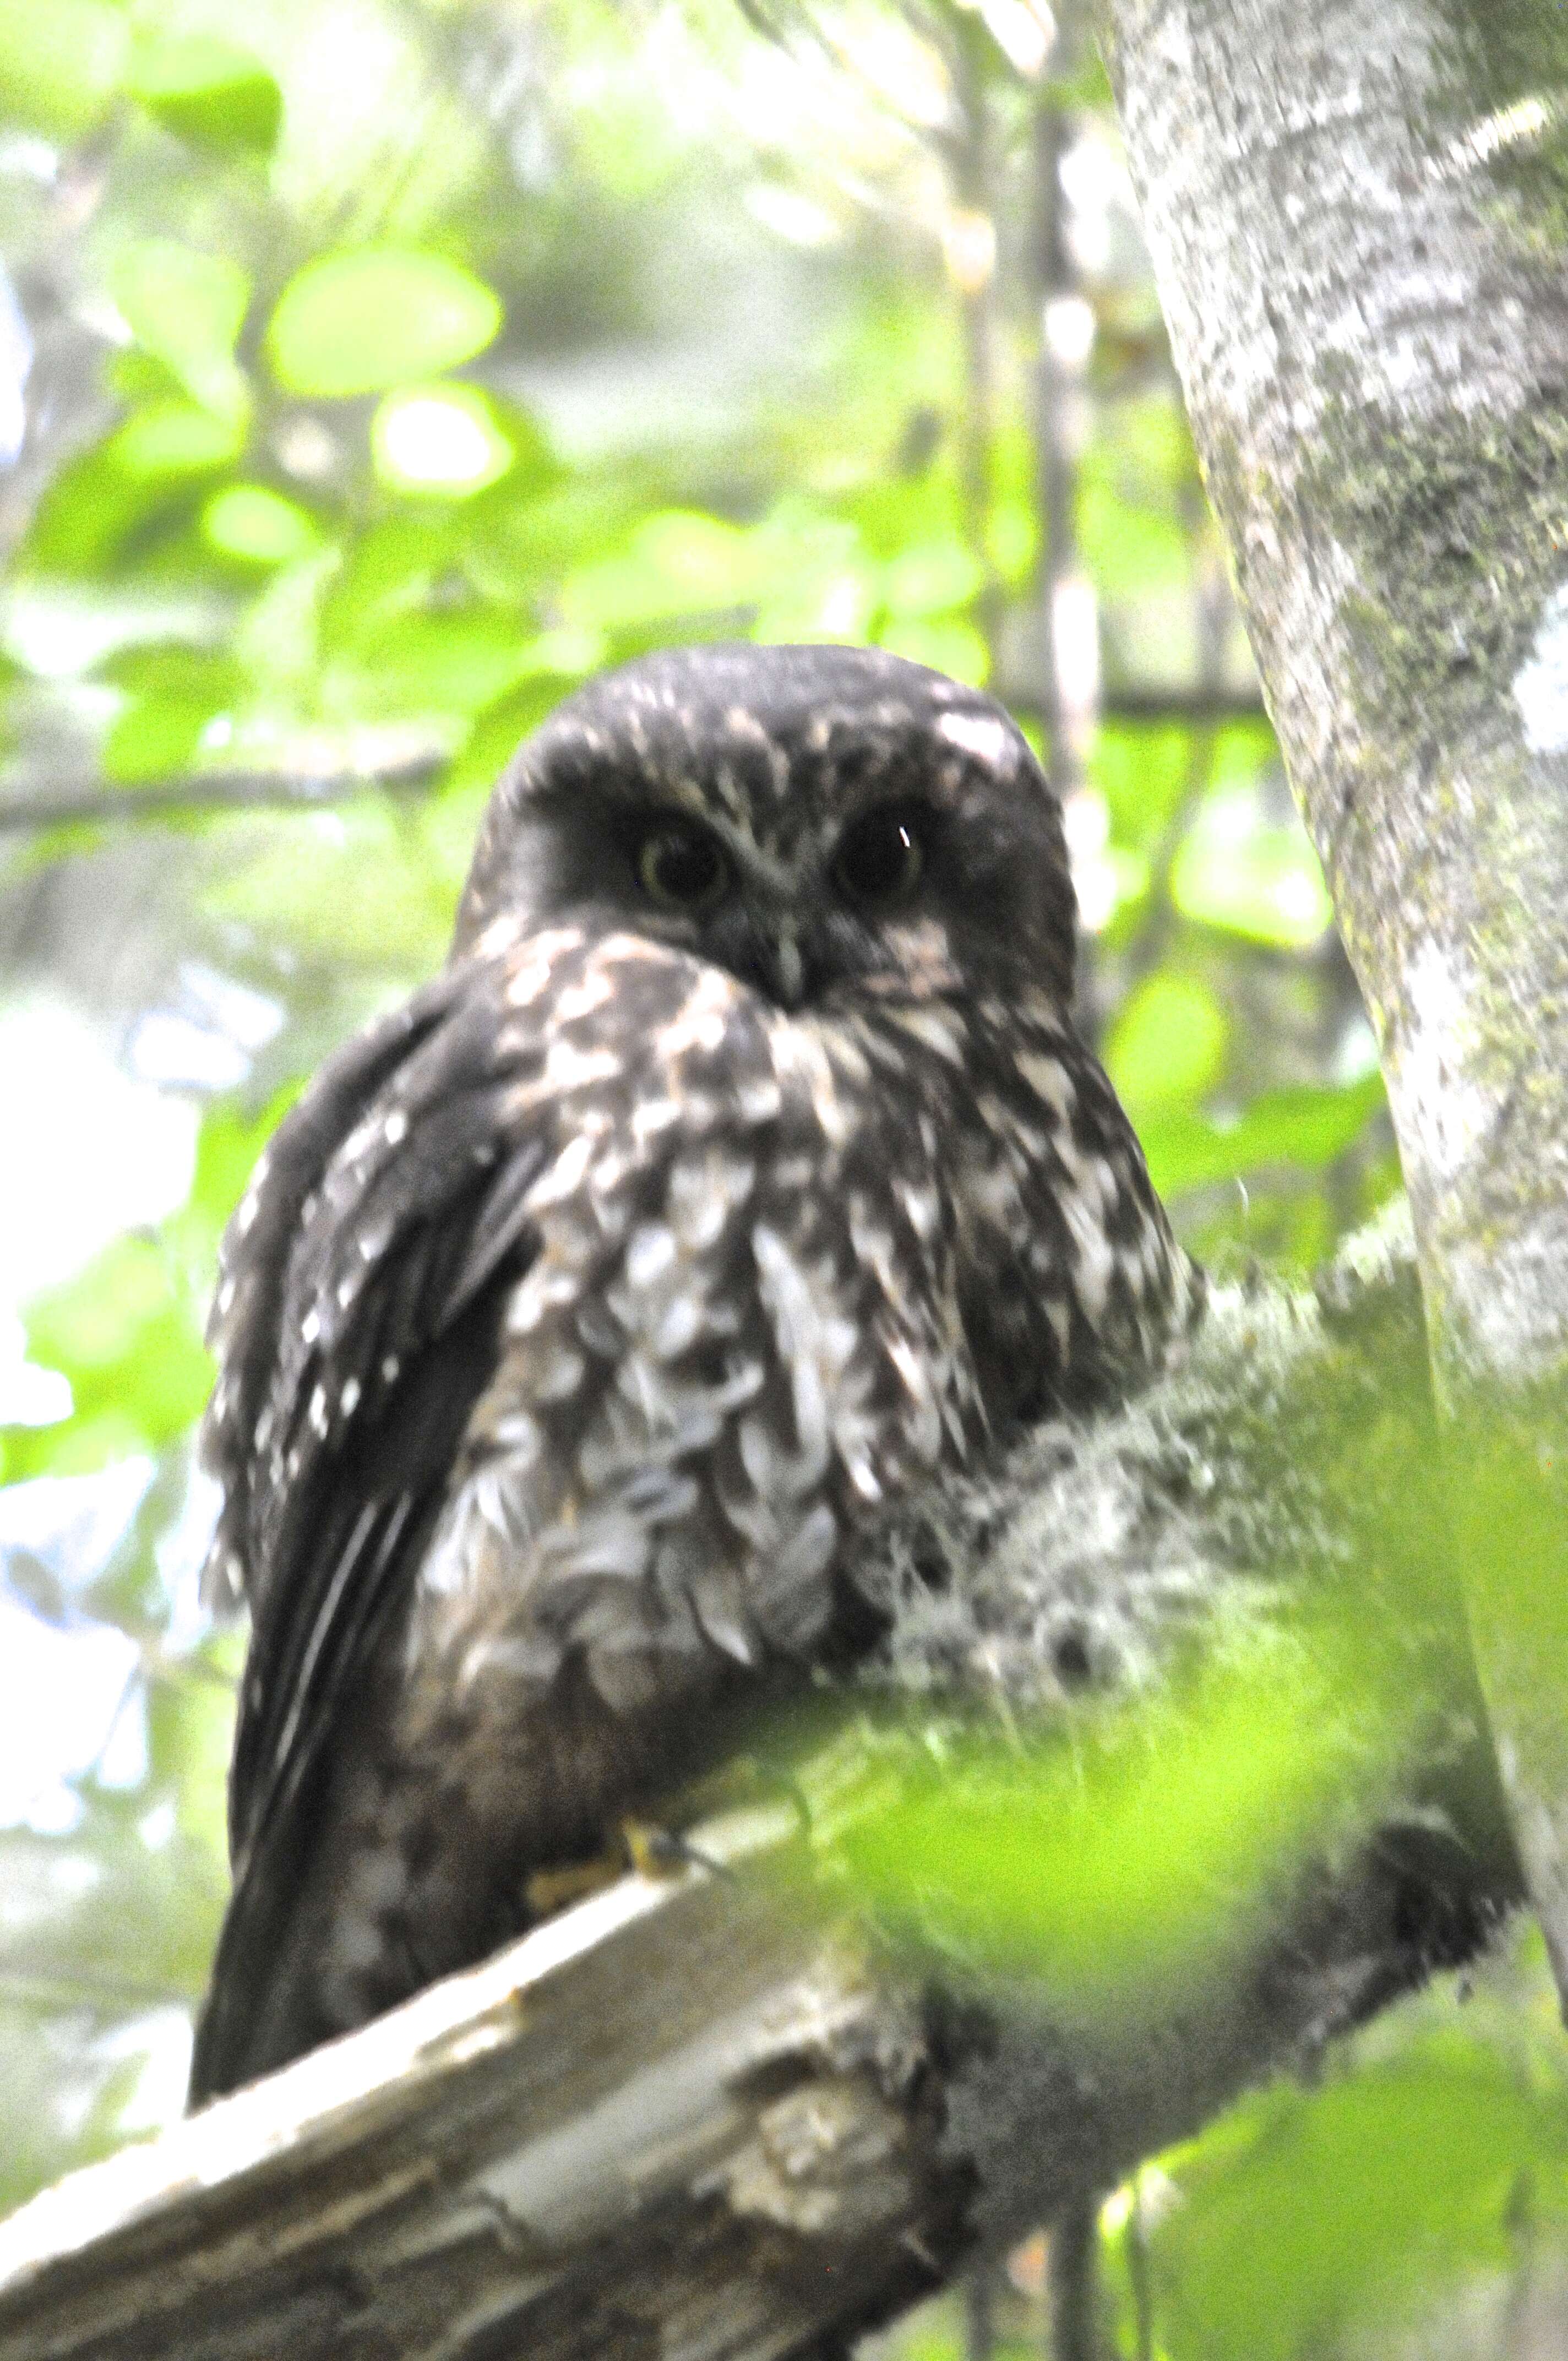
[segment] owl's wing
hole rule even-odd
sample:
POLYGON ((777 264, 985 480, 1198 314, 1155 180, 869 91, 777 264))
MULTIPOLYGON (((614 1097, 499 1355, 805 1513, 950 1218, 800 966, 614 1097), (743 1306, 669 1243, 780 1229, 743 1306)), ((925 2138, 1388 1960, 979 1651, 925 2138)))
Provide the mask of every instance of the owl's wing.
POLYGON ((203 1457, 225 1488, 212 1562, 216 1579, 245 1595, 253 1620, 231 1772, 230 1820, 236 1888, 198 2048, 196 2087, 208 2085, 228 2036, 220 2021, 244 2004, 250 1973, 238 1963, 267 1948, 262 1919, 289 1883, 285 1861, 335 1711, 409 1584, 440 1509, 467 1417, 493 1367, 499 1305, 531 1254, 522 1202, 545 1157, 545 1128, 506 1121, 507 1099, 538 1061, 499 1020, 504 979, 493 963, 455 968, 331 1060, 272 1139, 225 1241, 212 1334, 221 1372, 203 1433, 203 1457))

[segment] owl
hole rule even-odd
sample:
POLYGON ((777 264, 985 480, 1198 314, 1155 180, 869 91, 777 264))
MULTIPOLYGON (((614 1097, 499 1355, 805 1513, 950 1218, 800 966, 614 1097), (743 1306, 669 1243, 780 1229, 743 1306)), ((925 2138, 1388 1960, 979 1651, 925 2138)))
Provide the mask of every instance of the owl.
POLYGON ((874 1646, 879 1609, 854 1584, 851 1549, 879 1518, 1039 1414, 1125 1392, 1157 1366, 1193 1319, 1201 1284, 1172 1238, 1125 1115, 1071 1021, 1075 914, 1059 810, 1022 733, 991 698, 881 651, 741 644, 663 652, 576 695, 521 749, 489 802, 444 972, 332 1059, 277 1132, 226 1234, 213 1323, 220 1369, 203 1443, 223 1495, 212 1573, 251 1613, 229 1795, 235 1885, 195 2044, 193 2098, 223 2092, 367 2018, 528 1927, 635 1812, 724 1760, 751 1723, 874 1646))

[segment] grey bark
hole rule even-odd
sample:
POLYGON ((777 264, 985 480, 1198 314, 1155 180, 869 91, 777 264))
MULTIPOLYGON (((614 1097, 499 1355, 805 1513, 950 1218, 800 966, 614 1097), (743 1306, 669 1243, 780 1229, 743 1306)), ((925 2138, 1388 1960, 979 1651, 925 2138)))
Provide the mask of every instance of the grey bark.
POLYGON ((1326 2039, 1483 1936, 1515 1892, 1459 1626, 1442 1587, 1376 1544, 1415 1503, 1429 1437, 1415 1284, 1408 1257, 1364 1244, 1320 1296, 1256 1289, 1223 1293, 1189 1363, 1136 1403, 1089 1424, 1045 1427, 986 1479, 964 1485, 868 1545, 893 1624, 870 1675, 826 1700, 831 1727, 796 1733, 793 1783, 698 1830, 678 1874, 625 1879, 486 1964, 162 2136, 77 2175, 0 2227, 0 2361, 188 2360, 609 2356, 722 2361, 820 2353, 1064 2209, 1078 2213, 1144 2154, 1195 2128, 1248 2081, 1313 2059, 1326 2039), (857 1837, 941 1758, 949 1794, 954 1731, 981 1722, 1003 1735, 1024 1776, 1066 1744, 1087 1763, 1110 1730, 1131 1740, 1157 1824, 1204 1672, 1241 1664, 1282 1669, 1302 1699, 1318 1694, 1323 1808, 1250 1873, 1228 1859, 1199 1861, 1209 1918, 1199 1964, 1176 1976, 1158 1959, 1118 1997, 1053 1963, 1052 1895, 1041 1881, 1038 1956, 967 1957, 918 1874, 903 1893, 857 1877, 857 1837), (1398 1586, 1398 1714, 1373 1666, 1317 1682, 1337 1598, 1398 1586))
POLYGON ((1536 1900, 1568 1990, 1568 1686, 1563 1682, 1563 1374, 1568 1365, 1568 15, 1541 0, 1100 0, 1101 21, 1178 366, 1271 710, 1380 1044, 1410 1200, 1440 1381, 1467 1431, 1504 1409, 1539 1445, 1545 1494, 1529 1511, 1538 1546, 1529 1568, 1471 1567, 1475 1640, 1536 1900))

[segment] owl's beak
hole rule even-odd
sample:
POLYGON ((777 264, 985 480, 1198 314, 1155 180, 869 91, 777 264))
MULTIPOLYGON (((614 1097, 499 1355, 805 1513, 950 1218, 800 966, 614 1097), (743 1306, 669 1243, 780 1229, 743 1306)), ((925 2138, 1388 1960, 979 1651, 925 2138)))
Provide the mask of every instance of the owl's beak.
POLYGON ((764 954, 771 971, 772 995, 784 1008, 798 1008, 804 997, 806 979, 805 963, 797 940, 793 932, 781 932, 775 939, 763 944, 764 954))
POLYGON ((784 896, 739 895, 703 930, 703 949, 743 982, 779 1007, 791 1011, 801 1006, 817 980, 817 962, 801 943, 797 913, 782 905, 784 896))
POLYGON ((802 1005, 810 981, 807 965, 794 930, 787 926, 758 924, 754 919, 746 927, 743 943, 735 946, 736 955, 727 960, 735 973, 776 1005, 790 1011, 802 1005))

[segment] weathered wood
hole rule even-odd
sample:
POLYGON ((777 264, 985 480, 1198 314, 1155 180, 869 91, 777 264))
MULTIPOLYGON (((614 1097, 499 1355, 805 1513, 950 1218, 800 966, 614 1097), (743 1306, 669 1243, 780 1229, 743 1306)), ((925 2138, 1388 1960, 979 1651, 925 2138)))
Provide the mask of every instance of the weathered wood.
POLYGON ((852 1839, 907 1752, 921 1758, 966 1703, 1027 1747, 1060 1737, 1088 1683, 1147 1746, 1156 1822, 1164 1808, 1158 1746, 1179 1728, 1164 1675, 1273 1631, 1304 1684, 1310 1674, 1314 1595, 1346 1547, 1324 1465, 1271 1510, 1266 1468, 1283 1433, 1306 1463, 1378 1414, 1398 1424, 1398 1374, 1412 1356, 1409 1264, 1377 1252, 1331 1301, 1253 1290, 1224 1294, 1190 1365, 1142 1401, 1090 1426, 1045 1429, 1010 1464, 889 1543, 889 1650, 868 1687, 839 1698, 836 1733, 806 1743, 795 1797, 707 1822, 674 1875, 626 1877, 479 1967, 164 2135, 76 2175, 0 2226, 0 2361, 489 2361, 658 2356, 662 2361, 783 2361, 894 2313, 976 2250, 992 2252, 1201 2123, 1248 2081, 1307 2059, 1439 1959, 1461 1956, 1512 1893, 1512 1866, 1487 1817, 1460 1633, 1416 1587, 1402 1632, 1399 1735, 1383 1744, 1362 1698, 1335 1700, 1342 1793, 1309 1843, 1287 1828, 1258 1890, 1238 1909, 1234 1862, 1195 1864, 1214 1896, 1214 1939, 1199 1964, 1143 1979, 1116 2003, 1050 1968, 1052 1894, 1041 1889, 1039 1961, 961 1957, 923 1920, 918 1882, 891 1913, 846 1874, 852 1839))
MULTIPOLYGON (((763 1888, 695 1866, 668 1880, 632 1876, 472 1972, 435 1987, 381 2022, 46 2193, 0 2230, 0 2353, 10 2361, 115 2356, 431 2356, 489 2352, 729 2354, 787 2351, 854 2306, 929 2279, 951 2248, 961 2209, 956 2166, 940 2160, 918 2104, 883 2093, 870 2062, 891 2054, 898 2012, 821 1919, 779 1909, 763 1888)), ((783 1841, 795 1823, 787 1811, 708 1828, 704 1840, 730 1869, 783 1841)))

